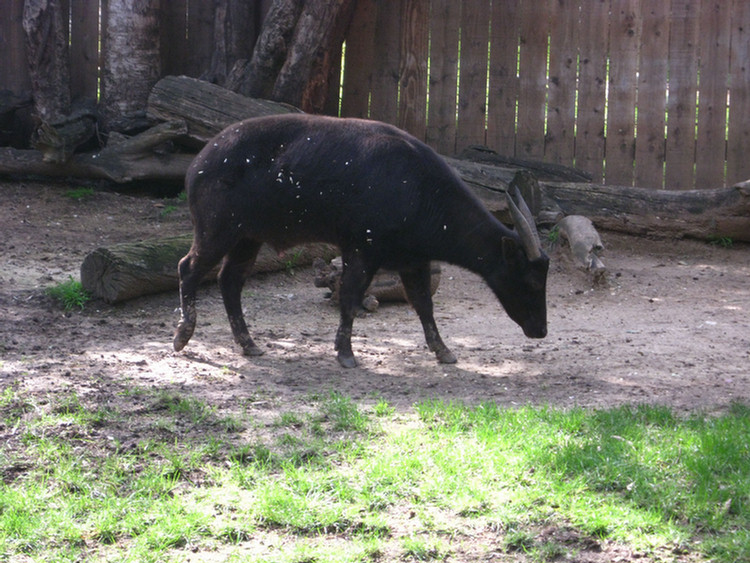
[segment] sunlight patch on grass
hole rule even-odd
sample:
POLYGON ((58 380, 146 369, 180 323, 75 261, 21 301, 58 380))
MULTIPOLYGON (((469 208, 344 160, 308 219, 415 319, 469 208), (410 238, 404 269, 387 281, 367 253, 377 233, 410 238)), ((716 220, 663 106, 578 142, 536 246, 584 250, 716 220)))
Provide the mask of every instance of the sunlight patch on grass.
POLYGON ((414 561, 462 559, 465 538, 490 532, 509 555, 521 550, 534 560, 549 560, 607 539, 650 553, 665 549, 682 551, 725 563, 750 556, 750 447, 750 409, 739 404, 720 417, 680 416, 662 407, 623 407, 600 411, 538 407, 506 409, 490 403, 474 406, 438 401, 419 403, 414 416, 404 416, 381 399, 367 409, 337 392, 310 398, 306 410, 282 412, 263 428, 263 439, 236 413, 222 413, 205 400, 172 392, 131 393, 143 408, 135 418, 96 405, 70 391, 40 401, 13 387, 0 393, 0 422, 13 428, 13 442, 0 447, 0 559, 21 556, 36 560, 74 561, 94 553, 111 560, 179 561, 185 553, 219 549, 242 560, 265 561, 257 546, 279 539, 273 561, 368 561, 386 557, 414 561), (128 446, 101 437, 126 432, 140 436, 128 446), (238 432, 228 433, 222 419, 237 419, 238 432), (567 541, 557 539, 548 529, 564 530, 567 541), (239 555, 252 548, 252 559, 239 555))

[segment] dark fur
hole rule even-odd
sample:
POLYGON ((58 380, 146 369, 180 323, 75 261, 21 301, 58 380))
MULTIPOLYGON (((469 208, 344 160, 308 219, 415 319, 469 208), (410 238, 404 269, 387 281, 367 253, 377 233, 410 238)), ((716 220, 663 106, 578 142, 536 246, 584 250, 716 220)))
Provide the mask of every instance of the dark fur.
POLYGON ((356 365, 350 344, 352 320, 373 275, 381 267, 399 271, 411 301, 422 322, 428 344, 441 362, 455 362, 455 358, 442 341, 435 326, 429 283, 431 259, 457 264, 483 276, 510 316, 530 338, 546 336, 546 309, 545 292, 548 257, 529 261, 515 232, 505 227, 490 214, 455 173, 431 148, 395 127, 372 121, 291 114, 246 120, 231 126, 210 141, 194 160, 185 179, 194 228, 193 247, 179 264, 182 317, 175 336, 175 350, 184 348, 195 327, 195 293, 200 279, 222 259, 219 281, 234 337, 248 356, 262 353, 251 340, 241 310, 240 295, 243 282, 263 241, 280 250, 301 243, 317 241, 338 244, 344 260, 341 296, 341 320, 336 339, 339 361, 346 366, 356 365))

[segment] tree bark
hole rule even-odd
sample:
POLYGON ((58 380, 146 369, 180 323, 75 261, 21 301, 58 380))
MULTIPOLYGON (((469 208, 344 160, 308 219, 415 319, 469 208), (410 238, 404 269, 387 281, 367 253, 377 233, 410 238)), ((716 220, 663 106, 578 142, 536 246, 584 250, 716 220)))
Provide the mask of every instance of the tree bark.
POLYGON ((263 97, 297 106, 310 113, 320 113, 324 108, 338 50, 352 16, 354 4, 353 0, 276 0, 266 17, 261 35, 249 63, 240 63, 233 70, 229 85, 232 90, 253 97, 263 97))
POLYGON ((227 86, 233 91, 254 98, 270 98, 278 75, 285 61, 304 2, 303 0, 276 0, 272 4, 264 21, 263 28, 257 42, 250 61, 241 61, 232 69, 227 86))
POLYGON ((70 74, 67 36, 60 0, 26 0, 24 4, 23 17, 23 26, 26 37, 27 53, 36 111, 42 122, 56 122, 71 112, 70 74))
POLYGON ((279 73, 272 94, 271 99, 288 103, 298 107, 309 113, 320 113, 324 107, 335 61, 334 57, 339 51, 335 48, 340 45, 353 13, 353 0, 348 0, 306 1, 303 10, 299 17, 290 49, 285 62, 279 73))
MULTIPOLYGON (((179 282, 177 267, 179 261, 188 251, 192 243, 192 235, 180 236, 115 245, 96 249, 85 257, 81 267, 81 283, 93 296, 109 303, 116 303, 137 297, 177 289, 179 282)), ((315 258, 330 259, 338 252, 333 246, 322 244, 316 244, 287 250, 282 257, 266 246, 262 247, 252 272, 272 272, 311 264, 315 258)), ((218 267, 205 277, 204 282, 215 279, 218 267)))
POLYGON ((207 72, 202 75, 201 79, 226 87, 229 74, 235 63, 239 60, 246 60, 251 56, 253 49, 253 42, 256 13, 259 9, 259 3, 254 0, 215 0, 214 17, 214 47, 211 59, 211 65, 207 72))
POLYGON ((160 68, 159 33, 159 0, 108 0, 106 35, 104 39, 104 66, 102 76, 102 113, 105 120, 105 129, 117 131, 136 131, 147 126, 144 111, 150 91, 159 78, 160 68))
POLYGON ((300 111, 293 107, 263 99, 249 98, 204 81, 183 76, 169 76, 162 79, 154 86, 148 100, 148 116, 154 119, 172 120, 177 119, 187 122, 188 135, 201 146, 220 131, 229 125, 245 118, 300 111))
MULTIPOLYGON (((540 182, 542 200, 539 217, 542 222, 554 224, 565 215, 582 215, 588 217, 597 228, 642 235, 685 237, 708 239, 728 237, 736 241, 750 241, 750 181, 727 188, 677 191, 603 185, 577 182, 540 182)), ((455 169, 467 185, 484 203, 490 211, 499 215, 504 220, 508 219, 504 193, 517 170, 446 157, 446 161, 455 169)))

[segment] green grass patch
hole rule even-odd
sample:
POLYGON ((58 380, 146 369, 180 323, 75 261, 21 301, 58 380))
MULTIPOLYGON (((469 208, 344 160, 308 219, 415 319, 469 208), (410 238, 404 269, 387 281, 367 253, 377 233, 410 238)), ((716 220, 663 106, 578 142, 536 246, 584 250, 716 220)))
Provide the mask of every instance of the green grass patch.
POLYGON ((398 414, 384 400, 366 408, 337 392, 310 398, 304 409, 288 410, 261 426, 242 413, 223 413, 203 399, 169 391, 131 391, 126 395, 141 406, 134 415, 98 405, 70 391, 37 398, 12 385, 0 392, 0 420, 8 439, 0 448, 0 560, 45 560, 181 561, 219 550, 230 560, 259 561, 438 561, 489 557, 489 548, 532 561, 554 561, 612 540, 645 554, 642 561, 658 561, 663 554, 683 554, 691 561, 733 562, 750 559, 750 409, 738 404, 721 417, 681 416, 661 407, 624 407, 599 411, 537 407, 505 409, 490 403, 473 407, 437 401, 417 404, 415 415, 398 414), (482 542, 482 532, 493 538, 491 546, 482 542))
POLYGON ((86 199, 94 195, 94 188, 80 187, 78 188, 70 189, 65 192, 65 196, 71 199, 78 201, 86 199))
POLYGON ((46 293, 55 300, 59 302, 65 311, 70 311, 77 308, 82 310, 87 302, 91 299, 91 295, 85 290, 80 282, 69 276, 69 279, 54 286, 47 288, 46 293))

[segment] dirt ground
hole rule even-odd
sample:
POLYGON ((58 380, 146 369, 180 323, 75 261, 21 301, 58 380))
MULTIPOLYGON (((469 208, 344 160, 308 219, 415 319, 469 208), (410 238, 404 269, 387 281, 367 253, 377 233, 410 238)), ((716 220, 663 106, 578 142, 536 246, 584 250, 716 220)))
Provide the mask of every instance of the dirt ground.
POLYGON ((116 391, 124 386, 178 388, 228 410, 252 398, 289 408, 313 394, 335 389, 361 402, 383 399, 405 411, 416 401, 432 398, 470 402, 492 401, 504 405, 549 404, 561 407, 606 407, 626 403, 659 403, 681 410, 719 412, 734 401, 750 401, 750 246, 737 244, 729 248, 698 241, 650 240, 603 232, 608 279, 595 288, 585 274, 576 270, 561 249, 554 251, 548 286, 549 334, 545 340, 526 339, 478 276, 446 265, 435 300, 437 319, 444 339, 460 360, 455 366, 440 365, 426 348, 418 319, 408 306, 392 304, 355 321, 354 348, 362 367, 344 371, 336 362, 332 344, 339 317, 322 290, 313 286, 310 268, 252 277, 245 286, 244 305, 251 332, 267 354, 258 358, 244 358, 233 345, 217 285, 205 285, 199 294, 197 331, 183 353, 172 352, 171 338, 178 315, 177 291, 135 299, 116 306, 93 300, 83 310, 66 313, 43 292, 48 287, 78 276, 83 256, 100 246, 182 233, 191 229, 186 203, 98 190, 78 201, 68 196, 75 185, 0 181, 0 387, 14 383, 32 393, 53 393, 68 389, 112 403, 123 400, 116 391))
MULTIPOLYGON (((337 391, 367 405, 383 399, 407 415, 415 402, 430 398, 477 403, 490 400, 502 405, 548 404, 560 407, 609 407, 620 404, 657 403, 681 411, 720 412, 736 401, 750 401, 750 246, 736 244, 729 248, 697 241, 650 240, 603 232, 608 280, 594 287, 588 276, 571 265, 565 248, 553 249, 548 289, 549 335, 545 340, 527 340, 477 275, 446 265, 434 303, 443 338, 460 360, 455 366, 439 365, 426 347, 417 317, 406 305, 388 304, 355 322, 354 348, 362 366, 351 371, 338 367, 332 345, 339 315, 321 289, 314 287, 311 268, 255 276, 248 281, 243 302, 251 332, 267 351, 262 357, 244 358, 234 346, 217 286, 207 283, 199 293, 197 330, 184 352, 174 353, 170 344, 178 315, 178 291, 138 298, 115 306, 97 300, 67 314, 44 290, 78 275, 84 256, 101 246, 185 233, 191 228, 185 202, 97 190, 80 200, 69 197, 76 185, 0 181, 0 391, 10 385, 44 405, 55 395, 75 393, 86 405, 112 408, 125 415, 140 413, 142 399, 132 389, 173 392, 201 399, 222 413, 245 412, 268 426, 282 412, 308 408, 310 397, 337 391)), ((581 539, 576 562, 652 561, 612 542, 588 544, 581 539)), ((139 440, 137 420, 108 428, 106 433, 127 448, 139 440)))

